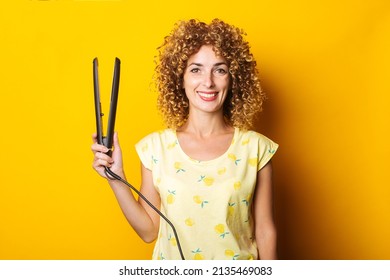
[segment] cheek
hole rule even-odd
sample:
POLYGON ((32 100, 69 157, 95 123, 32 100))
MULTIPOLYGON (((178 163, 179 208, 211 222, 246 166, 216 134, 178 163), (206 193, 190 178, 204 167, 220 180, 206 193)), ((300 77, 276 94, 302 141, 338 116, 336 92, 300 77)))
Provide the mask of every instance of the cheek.
POLYGON ((199 86, 199 82, 198 79, 194 78, 189 79, 184 77, 183 80, 182 87, 183 89, 188 88, 193 88, 197 87, 198 84, 199 86))
POLYGON ((222 89, 223 88, 227 90, 230 90, 231 88, 231 84, 232 84, 230 79, 228 76, 227 78, 221 79, 219 83, 219 85, 222 89))

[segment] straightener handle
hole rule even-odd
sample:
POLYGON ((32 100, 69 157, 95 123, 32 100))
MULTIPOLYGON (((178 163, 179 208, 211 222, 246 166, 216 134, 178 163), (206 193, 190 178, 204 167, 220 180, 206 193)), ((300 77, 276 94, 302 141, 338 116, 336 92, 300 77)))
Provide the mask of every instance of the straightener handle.
POLYGON ((112 147, 108 147, 107 144, 108 146, 108 139, 107 137, 103 137, 103 145, 108 148, 108 152, 104 153, 111 157, 112 155, 112 147))

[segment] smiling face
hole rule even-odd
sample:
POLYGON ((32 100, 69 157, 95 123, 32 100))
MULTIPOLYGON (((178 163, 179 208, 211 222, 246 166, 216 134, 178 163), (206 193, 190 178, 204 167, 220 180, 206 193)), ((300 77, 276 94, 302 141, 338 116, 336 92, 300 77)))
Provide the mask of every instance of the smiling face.
POLYGON ((183 86, 190 105, 190 112, 196 110, 204 112, 213 113, 217 112, 223 114, 223 104, 227 96, 230 84, 230 76, 228 66, 226 61, 223 57, 217 56, 213 50, 212 46, 207 45, 203 45, 198 52, 192 55, 188 60, 183 79, 183 86))

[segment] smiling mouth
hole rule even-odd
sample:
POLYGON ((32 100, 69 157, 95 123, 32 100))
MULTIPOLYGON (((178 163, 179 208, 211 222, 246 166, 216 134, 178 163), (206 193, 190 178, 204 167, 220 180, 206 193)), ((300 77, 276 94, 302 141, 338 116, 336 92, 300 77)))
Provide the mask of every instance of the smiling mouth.
POLYGON ((206 101, 210 101, 215 100, 218 94, 218 92, 199 92, 198 90, 198 93, 202 100, 206 101))

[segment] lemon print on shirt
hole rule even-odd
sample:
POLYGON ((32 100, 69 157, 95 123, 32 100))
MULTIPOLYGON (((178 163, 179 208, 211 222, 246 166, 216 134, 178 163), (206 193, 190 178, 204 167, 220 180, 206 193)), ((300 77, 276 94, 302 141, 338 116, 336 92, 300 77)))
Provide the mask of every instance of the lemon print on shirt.
POLYGON ((167 203, 169 204, 173 204, 175 202, 175 198, 176 192, 175 190, 173 191, 168 190, 169 193, 167 197, 167 203))
POLYGON ((258 163, 257 160, 257 158, 251 158, 248 160, 248 164, 253 167, 256 167, 258 163))
POLYGON ((142 147, 142 149, 141 147, 142 152, 146 152, 148 149, 148 145, 146 142, 142 147))
POLYGON ((215 226, 214 229, 219 235, 221 238, 225 238, 226 235, 230 233, 227 231, 225 231, 225 226, 223 224, 219 224, 215 226))
POLYGON ((247 197, 243 199, 242 202, 246 204, 247 207, 249 204, 250 199, 251 201, 252 194, 250 193, 246 196, 247 197))
POLYGON ((238 164, 241 160, 242 159, 238 159, 235 154, 230 153, 229 155, 228 153, 228 158, 231 160, 236 164, 234 165, 238 165, 238 164))
POLYGON ((172 246, 177 246, 177 242, 175 237, 172 237, 170 234, 170 237, 168 239, 169 241, 172 246))
POLYGON ((199 182, 204 181, 202 182, 206 185, 204 186, 209 186, 213 185, 214 181, 214 178, 212 177, 201 175, 198 181, 199 182))
POLYGON ((206 203, 207 205, 208 201, 204 200, 201 196, 197 195, 193 197, 194 202, 197 204, 201 205, 201 207, 202 209, 205 205, 206 203))
POLYGON ((250 140, 248 139, 244 139, 246 140, 243 140, 241 144, 243 145, 247 145, 248 144, 250 140))
POLYGON ((161 252, 157 259, 160 260, 165 260, 165 258, 161 252))
POLYGON ((231 216, 229 217, 233 216, 235 210, 234 207, 236 203, 228 203, 228 216, 231 216))
POLYGON ((183 169, 182 164, 181 162, 175 162, 174 165, 175 170, 176 168, 176 173, 183 172, 185 172, 185 169, 183 169))
POLYGON ((191 227, 192 226, 195 224, 194 220, 192 218, 188 218, 184 221, 186 225, 191 227))
POLYGON ((241 183, 242 182, 238 181, 234 183, 234 190, 239 190, 241 187, 241 183))
POLYGON ((221 167, 223 168, 219 168, 217 172, 219 174, 217 175, 222 175, 226 173, 226 167, 221 167))
POLYGON ((193 259, 196 260, 204 260, 204 258, 203 254, 201 254, 202 252, 199 247, 198 249, 197 249, 193 251, 191 251, 194 255, 193 259))
POLYGON ((167 145, 167 149, 169 150, 174 148, 177 144, 177 141, 175 141, 167 145))
POLYGON ((235 252, 234 251, 230 249, 226 249, 225 252, 225 256, 229 257, 233 260, 237 260, 237 259, 239 256, 239 254, 235 254, 235 252))

